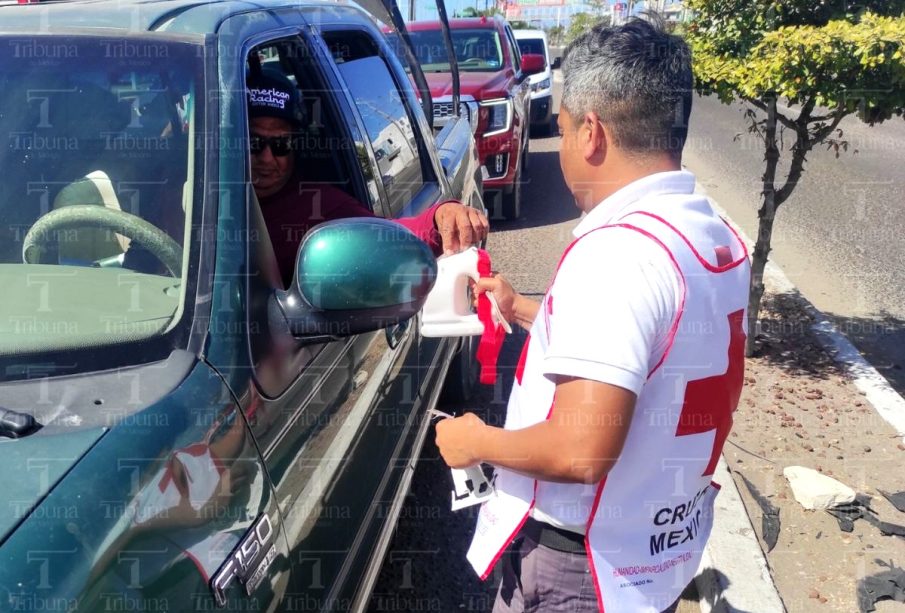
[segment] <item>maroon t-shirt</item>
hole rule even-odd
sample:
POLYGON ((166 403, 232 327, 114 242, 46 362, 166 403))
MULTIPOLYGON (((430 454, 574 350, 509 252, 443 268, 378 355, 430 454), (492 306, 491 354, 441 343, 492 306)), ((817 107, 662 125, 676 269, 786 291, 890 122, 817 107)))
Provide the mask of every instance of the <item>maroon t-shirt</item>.
MULTIPOLYGON (((261 198, 259 202, 285 286, 289 286, 293 277, 298 248, 303 238, 311 228, 324 221, 353 217, 377 217, 370 210, 344 191, 329 184, 311 183, 302 183, 293 178, 282 190, 269 197, 261 198)), ((417 216, 393 220, 412 232, 427 244, 437 256, 443 253, 440 236, 434 225, 434 215, 439 205, 435 205, 417 216)))

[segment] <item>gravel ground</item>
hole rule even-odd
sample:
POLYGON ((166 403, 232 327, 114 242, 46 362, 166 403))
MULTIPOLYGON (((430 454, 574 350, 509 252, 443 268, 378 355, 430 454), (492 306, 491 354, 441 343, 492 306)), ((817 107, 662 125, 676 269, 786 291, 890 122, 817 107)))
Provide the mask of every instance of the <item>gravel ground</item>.
MULTIPOLYGON (((779 512, 781 526, 776 547, 766 554, 772 576, 789 612, 821 611, 847 613, 859 610, 855 591, 860 578, 885 570, 877 560, 905 566, 905 538, 885 536, 863 519, 855 522, 852 533, 842 532, 835 518, 823 511, 807 511, 796 501, 782 471, 788 465, 803 465, 839 480, 870 499, 870 504, 882 521, 905 525, 905 514, 896 510, 877 490, 892 492, 905 491, 905 444, 871 406, 810 333, 811 318, 800 308, 797 295, 768 295, 762 320, 764 333, 760 353, 747 361, 745 386, 732 431, 723 452, 763 547, 762 511, 745 480, 779 512)), ((877 611, 904 611, 905 605, 888 601, 878 604, 877 611)))

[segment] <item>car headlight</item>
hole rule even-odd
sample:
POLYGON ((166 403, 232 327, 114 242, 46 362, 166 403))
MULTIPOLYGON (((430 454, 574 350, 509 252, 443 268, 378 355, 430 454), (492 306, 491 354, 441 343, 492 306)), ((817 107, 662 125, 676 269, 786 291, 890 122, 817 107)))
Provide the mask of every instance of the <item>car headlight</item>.
POLYGON ((548 89, 551 87, 551 78, 547 78, 531 85, 531 91, 538 91, 548 89))
POLYGON ((488 136, 505 132, 510 129, 512 116, 512 99, 503 99, 488 101, 480 103, 480 127, 484 127, 482 131, 484 136, 488 136))

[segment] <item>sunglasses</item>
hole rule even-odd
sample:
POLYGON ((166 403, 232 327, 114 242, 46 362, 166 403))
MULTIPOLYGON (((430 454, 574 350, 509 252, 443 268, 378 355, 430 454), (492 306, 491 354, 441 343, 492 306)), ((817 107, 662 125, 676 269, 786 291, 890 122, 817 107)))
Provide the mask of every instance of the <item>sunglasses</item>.
POLYGON ((265 148, 269 148, 272 154, 277 157, 284 157, 294 150, 296 145, 296 137, 293 135, 287 135, 272 137, 268 137, 252 134, 250 138, 250 150, 253 155, 258 155, 262 153, 265 148))

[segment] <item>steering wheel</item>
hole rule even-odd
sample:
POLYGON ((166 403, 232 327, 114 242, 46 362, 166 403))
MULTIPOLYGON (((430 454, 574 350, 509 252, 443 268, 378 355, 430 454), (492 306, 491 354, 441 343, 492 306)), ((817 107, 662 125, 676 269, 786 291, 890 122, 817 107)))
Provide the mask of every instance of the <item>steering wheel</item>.
POLYGON ((459 62, 459 65, 473 65, 486 63, 484 59, 480 58, 476 58, 472 57, 474 58, 469 58, 463 61, 459 62))
POLYGON ((96 205, 72 205, 53 210, 39 218, 29 230, 24 239, 22 253, 24 263, 39 263, 42 255, 47 249, 46 244, 52 240, 56 231, 86 227, 93 227, 109 230, 129 238, 150 252, 165 266, 172 276, 180 278, 182 265, 182 249, 168 234, 140 217, 119 210, 96 205))

